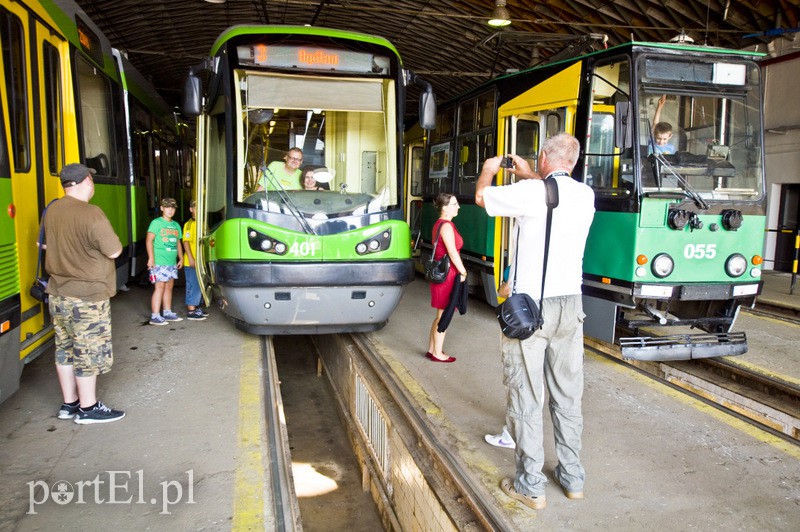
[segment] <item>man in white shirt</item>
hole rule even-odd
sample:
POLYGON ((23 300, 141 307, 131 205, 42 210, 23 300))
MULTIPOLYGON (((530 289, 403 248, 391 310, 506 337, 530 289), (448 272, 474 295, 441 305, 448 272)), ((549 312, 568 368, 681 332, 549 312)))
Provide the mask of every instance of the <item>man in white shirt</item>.
MULTIPOLYGON (((501 489, 509 496, 534 509, 542 509, 546 507, 545 488, 548 479, 542 472, 544 461, 542 418, 546 383, 549 394, 558 464, 553 477, 569 499, 583 498, 585 471, 580 461, 582 425, 581 403, 583 388, 583 313, 581 297, 583 252, 594 213, 594 193, 590 187, 570 177, 580 152, 579 142, 572 135, 561 133, 546 140, 540 150, 538 162, 541 175, 556 180, 560 204, 553 211, 548 263, 542 308, 544 326, 525 341, 502 337, 502 354, 507 395, 507 427, 516 444, 516 478, 501 481, 501 489)), ((476 204, 485 208, 489 215, 513 217, 520 228, 516 247, 518 258, 508 261, 518 267, 516 274, 517 291, 526 293, 538 302, 540 298, 547 209, 545 201, 545 187, 541 176, 532 170, 523 158, 511 154, 515 166, 509 171, 521 179, 512 185, 490 186, 500 167, 501 156, 485 160, 476 188, 476 204)), ((511 271, 508 278, 513 280, 515 272, 511 271)))

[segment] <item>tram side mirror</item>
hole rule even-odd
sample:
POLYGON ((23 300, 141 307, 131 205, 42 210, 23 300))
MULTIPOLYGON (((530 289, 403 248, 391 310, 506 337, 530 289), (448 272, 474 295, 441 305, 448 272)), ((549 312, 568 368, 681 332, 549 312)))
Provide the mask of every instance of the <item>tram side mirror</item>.
POLYGON ((419 104, 419 123, 422 128, 426 130, 431 130, 435 129, 436 119, 436 107, 435 96, 431 84, 421 77, 409 70, 405 70, 405 75, 408 83, 412 83, 421 89, 419 104))
POLYGON ((420 108, 419 112, 420 120, 420 126, 426 130, 431 130, 435 129, 436 121, 436 108, 435 97, 432 90, 428 90, 420 94, 420 108))
POLYGON ((614 132, 615 138, 615 147, 624 150, 632 147, 632 131, 631 108, 630 102, 617 102, 615 105, 615 128, 614 132))
POLYGON ((198 117, 201 113, 201 98, 202 84, 200 78, 191 70, 184 83, 182 109, 185 116, 198 117))

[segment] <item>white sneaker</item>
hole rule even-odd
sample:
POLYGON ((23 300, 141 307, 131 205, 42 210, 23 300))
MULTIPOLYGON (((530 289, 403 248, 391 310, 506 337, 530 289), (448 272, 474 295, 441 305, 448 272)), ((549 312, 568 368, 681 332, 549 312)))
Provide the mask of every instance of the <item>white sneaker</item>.
POLYGON ((504 426, 501 434, 497 435, 491 435, 489 434, 485 435, 485 441, 491 445, 504 448, 515 449, 516 445, 513 439, 506 429, 508 428, 504 426))

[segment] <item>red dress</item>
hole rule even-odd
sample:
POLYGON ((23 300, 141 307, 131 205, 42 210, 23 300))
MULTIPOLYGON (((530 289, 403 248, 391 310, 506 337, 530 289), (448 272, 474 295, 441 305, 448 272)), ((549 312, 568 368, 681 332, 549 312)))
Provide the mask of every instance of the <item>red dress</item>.
MULTIPOLYGON (((442 284, 430 283, 431 301, 431 307, 439 309, 445 309, 448 304, 458 271, 451 261, 451 265, 446 279, 442 284)), ((456 250, 459 252, 463 245, 463 240, 453 223, 440 218, 435 222, 432 232, 432 237, 437 234, 437 230, 442 223, 450 223, 455 235, 455 240, 456 250)), ((440 259, 447 253, 447 249, 439 234, 439 239, 434 256, 434 260, 440 259)))

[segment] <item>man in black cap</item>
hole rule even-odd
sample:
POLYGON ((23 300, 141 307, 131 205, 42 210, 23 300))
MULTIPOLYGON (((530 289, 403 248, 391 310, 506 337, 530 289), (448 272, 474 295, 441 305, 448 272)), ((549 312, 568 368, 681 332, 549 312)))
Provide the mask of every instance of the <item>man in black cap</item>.
POLYGON ((111 409, 96 398, 96 376, 109 372, 113 363, 111 331, 110 299, 116 292, 115 258, 121 254, 122 246, 107 217, 100 208, 88 203, 94 194, 93 169, 77 163, 63 167, 60 176, 65 195, 49 207, 43 221, 46 241, 46 269, 50 276, 47 288, 49 295, 49 307, 55 330, 55 354, 57 373, 64 401, 58 414, 58 419, 72 419, 79 424, 107 423, 124 417, 124 412, 111 409))

